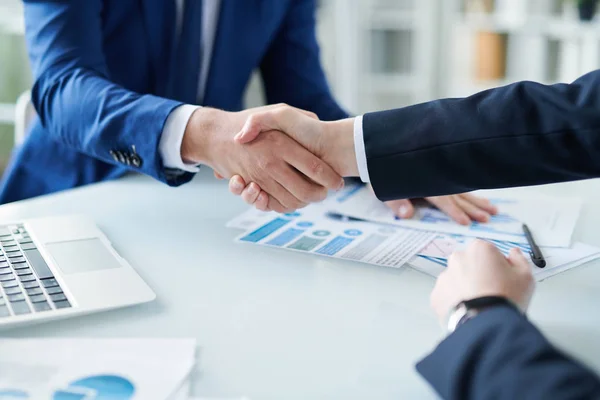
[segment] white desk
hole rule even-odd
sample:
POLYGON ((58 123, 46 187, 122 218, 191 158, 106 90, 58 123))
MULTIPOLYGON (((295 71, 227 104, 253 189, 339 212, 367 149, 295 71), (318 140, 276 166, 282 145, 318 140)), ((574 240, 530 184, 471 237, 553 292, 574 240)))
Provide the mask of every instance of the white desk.
MULTIPOLYGON (((243 202, 228 193, 226 184, 212 179, 205 170, 190 184, 174 190, 142 176, 131 176, 121 180, 0 207, 0 219, 29 218, 61 213, 85 213, 94 218, 122 255, 129 260, 158 295, 158 300, 147 305, 6 332, 3 337, 49 337, 70 336, 93 337, 196 337, 199 344, 199 366, 192 391, 198 395, 246 395, 253 399, 408 399, 433 398, 434 394, 414 371, 414 363, 434 346, 440 335, 440 330, 428 307, 433 278, 408 269, 398 270, 232 243, 238 232, 224 227, 225 222, 245 209, 243 202)), ((596 262, 560 275, 540 284, 531 311, 531 316, 555 343, 600 371, 600 263, 596 262)), ((600 181, 589 181, 527 190, 565 195, 582 195, 587 201, 575 238, 599 246, 600 208, 600 181)))

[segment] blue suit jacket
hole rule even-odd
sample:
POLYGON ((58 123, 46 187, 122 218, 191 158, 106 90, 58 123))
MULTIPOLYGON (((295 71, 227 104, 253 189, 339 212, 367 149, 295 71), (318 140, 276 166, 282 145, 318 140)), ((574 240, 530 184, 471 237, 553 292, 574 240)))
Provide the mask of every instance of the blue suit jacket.
POLYGON ((585 400, 600 399, 600 380, 589 370, 560 352, 550 344, 534 326, 522 315, 512 308, 499 307, 484 312, 461 326, 438 346, 433 353, 418 364, 417 369, 422 374, 444 399, 455 400, 484 400, 488 399, 525 400, 585 400))
MULTIPOLYGON (((174 7, 175 0, 25 0, 26 36, 35 83, 32 90, 32 99, 39 116, 23 146, 16 151, 0 186, 0 204, 121 176, 128 168, 115 162, 109 151, 131 152, 132 145, 143 161, 138 171, 174 186, 190 181, 192 174, 170 174, 164 169, 157 149, 164 124, 172 110, 181 104, 178 100, 164 98, 172 47, 171 35, 175 27, 175 20, 165 7, 174 7)), ((321 119, 332 120, 347 116, 332 98, 319 62, 319 51, 315 35, 315 0, 222 0, 218 26, 203 105, 234 111, 242 109, 243 94, 253 70, 261 69, 268 103, 282 102, 316 112, 321 119)))

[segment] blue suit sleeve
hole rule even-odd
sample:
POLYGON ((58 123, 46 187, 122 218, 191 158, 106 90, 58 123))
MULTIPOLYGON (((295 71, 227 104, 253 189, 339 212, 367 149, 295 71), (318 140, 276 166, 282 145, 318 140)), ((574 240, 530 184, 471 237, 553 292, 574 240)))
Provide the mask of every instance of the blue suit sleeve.
POLYGON ((316 37, 315 0, 291 0, 289 8, 281 26, 261 63, 261 69, 268 103, 285 103, 306 110, 314 112, 323 120, 336 120, 345 118, 349 115, 338 105, 332 95, 320 62, 319 53, 319 47, 316 37))
POLYGON ((383 200, 451 194, 480 189, 533 185, 598 177, 600 173, 600 72, 595 71, 582 77, 571 84, 544 85, 532 82, 523 82, 483 92, 464 99, 446 99, 395 110, 366 114, 363 120, 364 139, 371 182, 378 197, 383 200))
POLYGON ((536 400, 600 399, 600 380, 585 367, 564 355, 551 345, 535 327, 522 315, 512 308, 499 307, 483 312, 475 318, 461 326, 441 343, 434 351, 417 365, 417 370, 436 390, 442 398, 450 400, 523 399, 536 400))
POLYGON ((116 163, 110 153, 111 150, 131 152, 133 145, 143 162, 139 171, 172 185, 177 185, 190 180, 193 174, 171 175, 167 180, 158 148, 163 127, 169 115, 180 103, 152 95, 142 95, 126 89, 112 81, 105 61, 102 45, 102 0, 73 1, 67 0, 24 0, 27 42, 35 81, 32 91, 32 100, 42 124, 55 141, 107 163, 116 163))

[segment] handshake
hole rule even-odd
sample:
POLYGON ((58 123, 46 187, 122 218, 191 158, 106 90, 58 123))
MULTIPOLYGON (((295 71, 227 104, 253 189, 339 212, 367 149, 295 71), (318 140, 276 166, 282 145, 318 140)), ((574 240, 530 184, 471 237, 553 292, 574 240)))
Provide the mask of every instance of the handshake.
MULTIPOLYGON (((344 185, 343 177, 359 177, 359 169, 355 147, 354 118, 324 123, 313 113, 282 104, 256 108, 238 112, 228 112, 207 108, 199 108, 192 116, 186 128, 181 147, 183 161, 210 166, 217 177, 230 179, 230 191, 242 197, 244 201, 260 210, 287 213, 325 199, 329 190, 341 190, 344 185)), ((485 222, 498 210, 486 200, 467 194, 432 197, 426 199, 458 222, 465 225, 473 221, 485 222)), ((410 218, 415 211, 410 200, 404 199, 386 203, 400 218, 410 218)), ((390 171, 390 173, 410 173, 410 171, 390 171)))

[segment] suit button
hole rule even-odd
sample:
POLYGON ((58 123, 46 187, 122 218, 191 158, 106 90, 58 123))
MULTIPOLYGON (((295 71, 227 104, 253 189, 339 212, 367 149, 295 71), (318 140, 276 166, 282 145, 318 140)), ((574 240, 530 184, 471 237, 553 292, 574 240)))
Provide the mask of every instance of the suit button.
POLYGON ((142 164, 142 161, 138 154, 134 154, 130 156, 131 165, 132 165, 137 168, 140 168, 142 164))
POLYGON ((126 162, 125 157, 123 153, 119 151, 117 151, 118 162, 122 163, 120 164, 125 164, 126 162))

